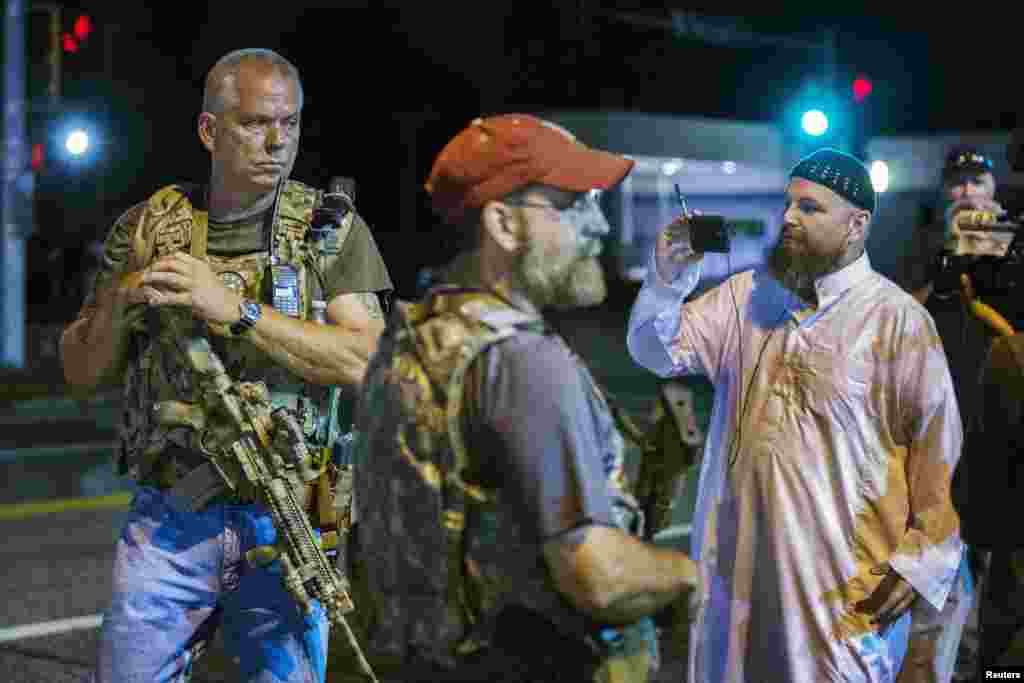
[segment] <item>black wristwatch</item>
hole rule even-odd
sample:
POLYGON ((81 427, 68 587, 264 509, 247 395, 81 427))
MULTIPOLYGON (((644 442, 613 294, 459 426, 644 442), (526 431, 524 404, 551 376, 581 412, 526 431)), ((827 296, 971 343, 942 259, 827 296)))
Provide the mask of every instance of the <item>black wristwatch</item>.
POLYGON ((230 326, 230 332, 235 336, 240 336, 253 327, 262 314, 262 309, 259 303, 248 299, 244 299, 240 305, 241 316, 239 320, 230 326))

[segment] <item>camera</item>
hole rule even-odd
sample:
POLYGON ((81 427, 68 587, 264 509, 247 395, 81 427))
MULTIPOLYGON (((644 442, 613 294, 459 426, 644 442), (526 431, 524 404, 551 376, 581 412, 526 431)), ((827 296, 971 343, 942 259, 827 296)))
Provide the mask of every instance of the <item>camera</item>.
MULTIPOLYGON (((1024 242, 1021 238, 1021 226, 1024 214, 1018 214, 1017 220, 987 225, 970 226, 968 230, 962 231, 960 243, 952 248, 948 247, 941 252, 932 266, 932 280, 935 294, 942 297, 959 291, 961 275, 968 274, 976 294, 981 297, 1004 296, 1016 290, 1024 279, 1024 242), (994 233, 1001 230, 1005 236, 1008 230, 1014 234, 1003 254, 982 253, 965 245, 964 235, 984 238, 987 231, 994 233)), ((1024 172, 1024 128, 1013 129, 1007 148, 1007 159, 1013 172, 1024 172)))
POLYGON ((1014 231, 1012 239, 1003 254, 981 253, 964 245, 964 236, 974 236, 984 234, 986 230, 969 230, 962 233, 960 244, 943 250, 937 257, 932 269, 932 280, 935 294, 941 297, 959 291, 961 275, 968 274, 976 294, 981 297, 1006 295, 1015 290, 1024 280, 1024 242, 1021 238, 1020 221, 1003 224, 999 227, 1009 227, 1014 231))
POLYGON ((691 234, 691 246, 698 253, 728 253, 730 249, 730 242, 729 227, 724 217, 715 215, 695 215, 688 218, 691 234))

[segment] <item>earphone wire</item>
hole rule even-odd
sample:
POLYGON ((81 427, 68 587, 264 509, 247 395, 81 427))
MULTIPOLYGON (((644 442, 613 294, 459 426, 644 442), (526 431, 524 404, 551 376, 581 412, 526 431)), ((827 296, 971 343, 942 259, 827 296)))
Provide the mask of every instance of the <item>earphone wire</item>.
MULTIPOLYGON (((750 381, 745 383, 743 371, 742 326, 735 294, 733 279, 730 274, 729 281, 730 295, 731 293, 737 325, 737 338, 739 358, 739 374, 740 390, 736 401, 739 412, 734 435, 730 442, 728 461, 728 472, 730 472, 738 459, 742 442, 743 424, 748 406, 752 385, 757 376, 765 350, 774 333, 786 315, 786 309, 774 325, 762 343, 757 356, 750 381)), ((732 272, 731 255, 727 252, 727 271, 732 272)))
MULTIPOLYGON (((739 312, 734 287, 734 283, 732 275, 731 250, 726 252, 727 264, 728 282, 734 310, 737 327, 737 339, 739 358, 739 377, 741 390, 737 397, 737 408, 741 409, 745 411, 745 404, 743 397, 744 372, 743 367, 744 360, 743 347, 742 323, 739 312)), ((732 441, 734 444, 740 440, 742 427, 742 415, 737 423, 737 431, 736 435, 732 441)), ((730 446, 729 457, 729 467, 730 471, 734 460, 732 446, 730 446)))

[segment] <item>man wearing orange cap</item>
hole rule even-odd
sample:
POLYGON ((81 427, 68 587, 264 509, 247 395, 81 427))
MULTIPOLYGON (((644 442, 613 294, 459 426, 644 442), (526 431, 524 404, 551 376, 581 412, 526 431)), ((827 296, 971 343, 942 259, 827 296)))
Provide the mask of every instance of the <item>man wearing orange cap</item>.
POLYGON ((592 192, 616 186, 633 167, 629 159, 585 147, 561 127, 528 115, 512 114, 473 120, 439 154, 426 185, 435 209, 466 239, 457 274, 416 303, 397 302, 364 381, 356 419, 356 590, 369 596, 368 637, 371 661, 381 677, 412 681, 646 681, 656 665, 656 644, 650 615, 682 596, 696 581, 695 565, 684 553, 656 548, 639 540, 642 522, 623 472, 623 440, 603 396, 587 369, 543 319, 545 308, 595 305, 605 297, 605 282, 597 256, 609 227, 592 192))

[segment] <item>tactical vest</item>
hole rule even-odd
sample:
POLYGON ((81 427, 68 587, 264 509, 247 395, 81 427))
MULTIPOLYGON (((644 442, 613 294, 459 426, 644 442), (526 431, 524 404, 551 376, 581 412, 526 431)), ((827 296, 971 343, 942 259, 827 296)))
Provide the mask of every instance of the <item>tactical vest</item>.
MULTIPOLYGON (((382 662, 420 658, 446 668, 456 667, 491 641, 499 612, 506 606, 523 606, 541 611, 558 632, 586 645, 596 661, 644 671, 644 677, 613 676, 604 680, 644 680, 654 632, 645 624, 616 629, 602 627, 569 606, 556 591, 538 552, 532 585, 521 585, 499 574, 499 566, 475 558, 504 551, 503 538, 520 538, 511 515, 501 514, 502 488, 483 474, 479 457, 468 447, 467 397, 485 381, 483 367, 467 374, 476 359, 490 347, 523 332, 546 333, 541 319, 521 312, 488 292, 438 287, 420 303, 396 302, 366 375, 356 412, 355 478, 358 563, 353 575, 372 655, 382 662)), ((609 419, 606 439, 615 455, 605 470, 620 525, 638 536, 642 530, 637 507, 628 490, 622 466, 623 444, 595 382, 590 387, 609 419)))
MULTIPOLYGON (((160 257, 183 249, 207 261, 228 287, 251 299, 270 305, 272 299, 270 270, 275 266, 289 266, 298 283, 298 305, 285 313, 304 320, 311 319, 312 301, 324 298, 322 274, 350 231, 354 213, 349 213, 330 240, 315 243, 309 239, 313 211, 323 192, 289 179, 281 189, 271 230, 271 251, 224 258, 206 253, 207 213, 193 207, 190 188, 171 184, 150 197, 136 225, 130 270, 142 269, 160 257)), ((124 417, 121 433, 120 471, 141 481, 158 486, 169 485, 197 466, 189 440, 195 418, 184 409, 177 414, 157 414, 153 407, 164 401, 186 406, 200 404, 192 378, 159 343, 159 317, 152 311, 133 329, 129 339, 131 363, 125 372, 124 417)), ((265 382, 274 408, 283 406, 294 412, 311 446, 326 447, 325 438, 331 388, 312 385, 270 360, 247 340, 210 335, 211 343, 235 382, 265 382)))

